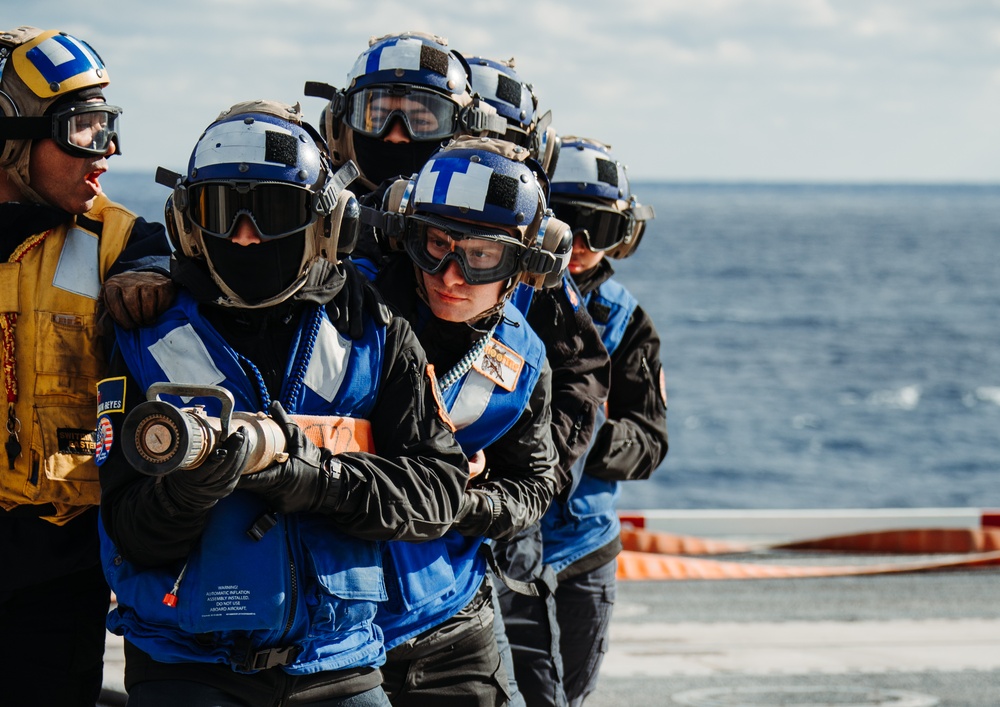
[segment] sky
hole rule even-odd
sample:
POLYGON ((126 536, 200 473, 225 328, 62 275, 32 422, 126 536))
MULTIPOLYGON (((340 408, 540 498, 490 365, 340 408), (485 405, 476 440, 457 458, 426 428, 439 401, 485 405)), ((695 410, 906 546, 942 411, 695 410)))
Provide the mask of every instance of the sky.
POLYGON ((316 79, 342 88, 356 57, 366 49, 370 37, 413 30, 438 34, 463 55, 516 60, 517 73, 534 87, 559 134, 584 136, 607 142, 635 181, 1000 182, 1000 0, 469 0, 106 0, 97 4, 48 0, 0 0, 3 29, 24 24, 63 30, 89 42, 105 60, 112 83, 105 92, 109 102, 123 107, 122 155, 111 167, 120 170, 184 169, 197 138, 219 112, 237 102, 260 97, 301 104, 314 125, 324 101, 302 96, 303 82, 316 79))

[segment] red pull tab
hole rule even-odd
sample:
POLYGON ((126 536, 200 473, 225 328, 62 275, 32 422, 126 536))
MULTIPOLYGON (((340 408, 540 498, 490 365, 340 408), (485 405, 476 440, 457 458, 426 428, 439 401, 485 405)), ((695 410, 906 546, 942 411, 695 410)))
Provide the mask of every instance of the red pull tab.
POLYGON ((177 603, 177 596, 174 594, 169 592, 163 596, 162 602, 163 604, 172 608, 175 608, 177 603))

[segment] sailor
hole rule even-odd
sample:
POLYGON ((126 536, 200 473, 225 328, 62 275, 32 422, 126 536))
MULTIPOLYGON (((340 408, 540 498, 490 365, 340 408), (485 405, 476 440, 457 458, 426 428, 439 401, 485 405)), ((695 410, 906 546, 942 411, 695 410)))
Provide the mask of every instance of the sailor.
MULTIPOLYGON (((586 450, 593 432, 597 410, 607 398, 612 366, 599 334, 583 304, 583 298, 567 270, 558 286, 538 291, 520 284, 511 297, 513 304, 524 313, 528 322, 545 343, 547 356, 553 369, 553 436, 559 452, 558 493, 565 499, 572 485, 571 467, 586 450)), ((525 704, 515 676, 523 671, 547 676, 544 681, 532 680, 529 684, 535 702, 559 704, 561 699, 562 670, 554 594, 555 574, 543 564, 541 527, 537 523, 524 529, 515 538, 495 544, 498 563, 508 577, 535 583, 542 595, 540 600, 512 591, 503 583, 496 584, 498 642, 510 676, 511 707, 525 704), (511 609, 513 647, 508 637, 503 608, 511 609)), ((481 57, 468 58, 473 91, 508 121, 506 137, 527 148, 549 175, 557 165, 561 141, 551 124, 551 111, 541 114, 537 92, 515 70, 515 59, 499 61, 481 57)))
MULTIPOLYGON (((95 50, 83 40, 59 31, 24 26, 0 32, 0 377, 4 397, 0 483, 0 551, 4 564, 0 579, 0 681, 5 705, 95 705, 102 685, 103 658, 110 593, 99 564, 97 525, 100 488, 93 459, 95 387, 106 366, 96 326, 99 288, 109 274, 142 267, 152 279, 164 284, 169 248, 163 227, 145 222, 106 197, 99 182, 111 156, 120 153, 120 108, 107 104, 102 90, 109 84, 108 70, 95 50)), ((137 283, 135 303, 141 303, 145 285, 137 283)), ((138 310, 127 316, 143 318, 142 305, 138 310)), ((155 305, 155 290, 145 304, 155 305)), ((156 316, 155 306, 144 315, 156 316)))
MULTIPOLYGON (((185 174, 162 180, 174 185, 165 210, 176 259, 172 272, 181 289, 172 307, 150 327, 118 331, 111 376, 100 383, 102 553, 108 579, 119 600, 107 626, 125 639, 125 681, 132 703, 158 705, 270 705, 278 701, 306 705, 387 705, 379 669, 385 654, 381 631, 373 623, 376 606, 387 599, 381 541, 391 538, 420 541, 441 537, 474 499, 465 493, 469 467, 438 401, 423 351, 405 320, 390 316, 373 289, 345 261, 354 244, 358 206, 350 190, 351 166, 334 173, 321 138, 295 107, 269 101, 250 101, 225 110, 197 141, 185 174), (282 430, 285 453, 257 473, 244 474, 256 449, 241 429, 232 430, 199 465, 156 476, 146 475, 125 445, 145 437, 122 434, 129 414, 153 383, 216 385, 231 393, 236 410, 269 414, 282 430), (351 429, 352 445, 331 449, 335 434, 316 443, 292 416, 310 415, 309 428, 351 429)), ((198 390, 191 399, 161 395, 177 407, 202 404, 205 415, 220 416, 221 401, 198 390)))
POLYGON ((374 280, 390 306, 411 322, 438 375, 440 394, 457 429, 456 436, 477 472, 469 484, 479 503, 441 540, 418 544, 389 542, 387 563, 396 568, 396 595, 380 608, 376 621, 385 633, 387 646, 386 689, 394 705, 498 705, 508 703, 507 671, 501 667, 493 626, 492 585, 486 574, 492 556, 483 539, 507 539, 538 521, 555 493, 557 454, 552 437, 550 374, 543 344, 507 299, 519 282, 537 288, 559 281, 569 258, 570 231, 547 210, 544 192, 545 174, 524 148, 497 139, 461 137, 434 154, 414 178, 395 182, 387 193, 386 225, 397 224, 390 236, 397 250, 374 280))
POLYGON ((574 237, 573 253, 569 268, 612 359, 612 380, 606 408, 587 454, 574 466, 571 493, 556 500, 542 520, 544 562, 555 571, 558 582, 556 596, 565 695, 570 705, 580 705, 596 687, 599 668, 608 646, 608 632, 615 596, 616 558, 621 549, 620 526, 615 507, 622 481, 648 478, 664 459, 668 449, 666 417, 667 396, 660 356, 660 340, 652 321, 633 295, 616 280, 608 258, 621 259, 635 254, 648 221, 654 217, 653 208, 641 205, 631 190, 624 165, 613 156, 609 146, 593 140, 566 135, 552 182, 553 210, 573 228, 574 237))
POLYGON ((466 135, 484 136, 491 132, 504 134, 507 121, 470 91, 468 66, 462 55, 450 48, 446 38, 421 32, 405 32, 372 38, 367 49, 359 55, 347 78, 347 86, 340 90, 318 82, 307 82, 305 93, 329 99, 320 119, 320 129, 330 145, 335 165, 354 160, 361 172, 355 190, 362 194, 372 190, 386 180, 417 173, 432 154, 451 138, 466 135))

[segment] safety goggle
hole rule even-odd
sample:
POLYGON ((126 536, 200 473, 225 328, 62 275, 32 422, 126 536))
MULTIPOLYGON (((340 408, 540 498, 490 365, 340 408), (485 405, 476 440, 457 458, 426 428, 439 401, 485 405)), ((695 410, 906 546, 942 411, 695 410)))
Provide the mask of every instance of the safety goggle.
POLYGON ((441 94, 406 86, 383 87, 377 86, 360 90, 349 97, 345 120, 352 129, 361 134, 371 137, 382 137, 387 131, 393 119, 399 117, 412 139, 423 141, 451 137, 457 132, 459 108, 452 100, 441 94))
POLYGON ((246 215, 252 220, 262 240, 271 240, 290 235, 307 227, 316 220, 318 213, 315 208, 316 195, 308 189, 291 184, 262 182, 252 183, 222 182, 206 182, 188 186, 187 216, 205 234, 220 238, 228 238, 232 233, 239 216, 246 215))
POLYGON ((427 274, 436 274, 444 270, 450 262, 456 262, 465 280, 470 285, 491 283, 511 278, 521 270, 521 258, 526 249, 519 241, 504 231, 489 229, 427 216, 412 215, 407 217, 407 230, 405 240, 405 249, 416 265, 427 274))
POLYGON ((93 102, 68 105, 52 114, 52 138, 68 153, 81 156, 104 155, 108 150, 112 141, 116 142, 116 150, 120 155, 119 120, 122 109, 116 106, 93 102))
POLYGON ((594 252, 601 252, 609 250, 621 244, 632 231, 635 225, 629 214, 603 205, 571 200, 553 200, 552 207, 559 219, 569 224, 574 235, 581 235, 589 249, 594 252))
POLYGON ((0 138, 33 140, 52 138, 62 150, 74 156, 83 157, 105 155, 113 140, 116 145, 116 152, 120 155, 119 120, 122 109, 116 106, 97 102, 82 102, 67 105, 49 115, 25 117, 0 117, 0 138))

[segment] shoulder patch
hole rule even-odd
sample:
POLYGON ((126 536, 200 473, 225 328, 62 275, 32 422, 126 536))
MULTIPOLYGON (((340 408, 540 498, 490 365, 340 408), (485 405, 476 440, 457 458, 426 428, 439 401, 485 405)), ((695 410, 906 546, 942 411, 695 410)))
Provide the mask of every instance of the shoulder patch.
POLYGON ((570 282, 568 278, 563 278, 563 286, 566 297, 571 306, 574 311, 578 311, 580 303, 580 300, 577 294, 576 290, 570 282))
POLYGON ((452 433, 456 432, 456 428, 448 413, 447 409, 444 403, 438 383, 434 367, 432 364, 427 364, 426 373, 431 390, 437 409, 438 416, 445 426, 449 428, 452 433))
POLYGON ((493 382, 508 391, 514 391, 517 381, 524 364, 524 358, 495 339, 491 339, 478 359, 473 362, 473 368, 493 382))
POLYGON ((113 444, 113 426, 110 419, 107 415, 102 415, 98 421, 96 430, 94 436, 95 447, 94 454, 96 465, 101 466, 107 459, 113 444))
POLYGON ((124 412, 124 404, 126 383, 126 379, 123 375, 122 377, 103 379, 97 383, 97 414, 98 416, 108 413, 120 413, 124 412))

